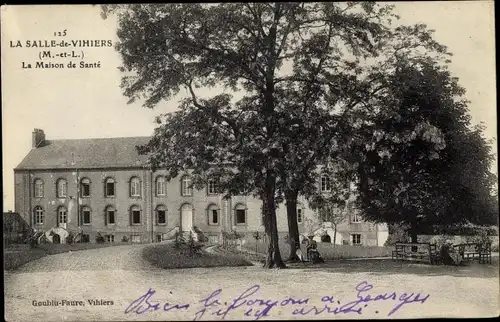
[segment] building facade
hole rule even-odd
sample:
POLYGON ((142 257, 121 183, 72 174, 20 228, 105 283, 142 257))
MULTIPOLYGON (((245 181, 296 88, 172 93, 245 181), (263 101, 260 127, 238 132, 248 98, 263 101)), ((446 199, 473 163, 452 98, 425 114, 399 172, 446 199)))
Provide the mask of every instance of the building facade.
MULTIPOLYGON (((160 241, 172 238, 176 231, 187 232, 196 227, 206 235, 210 242, 220 242, 223 232, 235 231, 249 239, 256 232, 264 232, 260 200, 247 196, 237 196, 226 198, 219 194, 215 182, 208 182, 203 190, 192 188, 189 174, 182 175, 170 181, 166 181, 165 170, 152 171, 145 165, 147 157, 137 154, 136 146, 148 143, 149 137, 113 138, 73 140, 46 140, 44 131, 35 129, 32 135, 33 141, 32 149, 15 170, 15 210, 37 231, 51 231, 50 241, 65 243, 63 231, 79 233, 83 242, 94 242, 97 235, 103 236, 107 242, 131 241, 139 243, 160 241)), ((331 226, 320 227, 315 212, 308 207, 306 200, 301 197, 298 207, 298 219, 299 231, 304 234, 320 232, 324 240, 341 244, 382 245, 388 234, 386 226, 362 222, 353 213, 349 220, 337 226, 337 238, 333 238, 331 226)), ((277 210, 277 220, 279 233, 286 236, 288 229, 285 205, 281 205, 277 210)), ((322 179, 318 177, 318 188, 323 189, 322 179)))

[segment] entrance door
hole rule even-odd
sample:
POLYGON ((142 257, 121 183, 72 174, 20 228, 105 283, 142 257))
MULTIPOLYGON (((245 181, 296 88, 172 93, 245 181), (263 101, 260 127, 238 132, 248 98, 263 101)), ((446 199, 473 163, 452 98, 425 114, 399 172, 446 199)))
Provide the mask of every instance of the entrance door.
POLYGON ((58 227, 60 227, 66 229, 67 227, 67 212, 66 208, 62 207, 61 206, 58 210, 58 216, 59 214, 58 221, 58 227))
POLYGON ((186 204, 182 206, 181 211, 181 230, 184 232, 190 231, 192 227, 193 219, 192 217, 193 215, 192 205, 186 204))
POLYGON ((59 244, 61 243, 61 239, 59 234, 56 234, 52 236, 52 240, 54 244, 59 244))

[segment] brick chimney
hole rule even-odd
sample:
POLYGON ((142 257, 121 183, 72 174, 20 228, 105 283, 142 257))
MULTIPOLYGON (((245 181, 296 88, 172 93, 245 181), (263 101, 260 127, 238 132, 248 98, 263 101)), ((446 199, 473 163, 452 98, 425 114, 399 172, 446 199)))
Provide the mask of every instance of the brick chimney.
POLYGON ((32 133, 32 148, 34 149, 40 146, 40 145, 44 140, 45 142, 45 135, 43 130, 35 128, 32 133))

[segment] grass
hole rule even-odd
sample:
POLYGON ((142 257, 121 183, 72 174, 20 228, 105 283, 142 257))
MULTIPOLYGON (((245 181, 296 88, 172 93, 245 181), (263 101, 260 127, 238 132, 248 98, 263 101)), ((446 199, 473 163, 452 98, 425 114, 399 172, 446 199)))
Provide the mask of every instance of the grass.
MULTIPOLYGON (((329 243, 318 243, 318 250, 323 258, 327 260, 340 259, 360 258, 379 257, 390 257, 394 247, 366 246, 336 245, 329 243)), ((267 252, 268 243, 251 241, 248 241, 243 247, 251 251, 263 254, 267 252)), ((290 249, 289 244, 280 240, 279 245, 282 257, 287 258, 290 253, 290 249)), ((305 245, 302 243, 301 248, 303 253, 305 253, 305 245)))
POLYGON ((173 244, 161 244, 157 245, 152 245, 144 248, 142 254, 143 258, 152 264, 160 268, 167 269, 206 267, 219 267, 252 266, 250 262, 234 254, 223 254, 225 255, 207 253, 206 251, 190 256, 185 249, 180 249, 174 248, 173 244))
POLYGON ((51 255, 73 251, 101 248, 106 247, 123 245, 125 243, 105 243, 101 244, 93 243, 77 243, 73 244, 40 244, 33 248, 30 248, 29 245, 23 244, 5 245, 4 250, 4 270, 14 270, 30 261, 38 259, 47 255, 51 255))
POLYGON ((217 253, 219 253, 225 256, 229 256, 234 255, 247 259, 247 261, 264 263, 266 258, 265 254, 261 253, 258 253, 250 252, 245 248, 241 248, 243 249, 239 250, 235 247, 225 247, 221 245, 217 245, 216 248, 217 253))

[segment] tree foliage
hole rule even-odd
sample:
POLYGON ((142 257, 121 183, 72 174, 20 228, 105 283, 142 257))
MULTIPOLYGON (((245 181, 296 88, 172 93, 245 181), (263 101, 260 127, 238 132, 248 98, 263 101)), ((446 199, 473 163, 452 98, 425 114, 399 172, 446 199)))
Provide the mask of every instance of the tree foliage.
POLYGON ((446 67, 428 59, 399 60, 388 80, 390 90, 377 102, 378 112, 366 116, 358 138, 358 150, 361 154, 359 165, 359 203, 366 219, 380 222, 409 224, 415 237, 419 229, 433 225, 446 225, 468 222, 490 224, 494 223, 498 204, 493 194, 493 187, 496 179, 489 169, 492 159, 491 148, 482 133, 482 127, 472 127, 467 108, 468 103, 463 97, 464 89, 459 86, 457 79, 452 77, 446 67))

